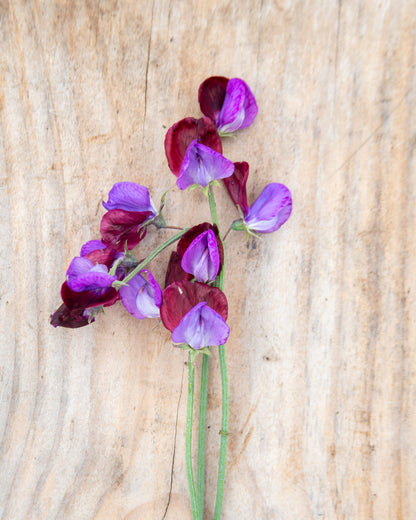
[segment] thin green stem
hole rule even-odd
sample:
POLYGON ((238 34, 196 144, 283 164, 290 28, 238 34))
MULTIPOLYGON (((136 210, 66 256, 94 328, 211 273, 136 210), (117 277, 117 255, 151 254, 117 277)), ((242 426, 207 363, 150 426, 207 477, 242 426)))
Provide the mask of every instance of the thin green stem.
POLYGON ((194 390, 194 376, 195 378, 193 360, 190 351, 188 359, 188 393, 187 410, 186 429, 185 452, 186 468, 191 505, 193 520, 200 520, 196 495, 192 462, 192 436, 193 414, 194 390))
POLYGON ((223 500, 224 489, 227 446, 228 437, 229 415, 228 379, 224 344, 219 347, 219 354, 222 389, 222 418, 220 435, 221 437, 220 445, 219 464, 217 487, 217 492, 214 516, 214 520, 220 520, 223 500))
MULTIPOLYGON (((214 516, 214 520, 220 520, 224 493, 227 445, 228 439, 229 413, 229 404, 228 379, 224 345, 219 345, 219 355, 222 389, 222 418, 220 435, 221 437, 220 445, 219 464, 217 486, 217 492, 214 516)), ((218 219, 212 187, 211 185, 208 194, 212 218, 214 223, 218 226, 218 219)), ((215 285, 223 291, 224 285, 224 269, 222 269, 218 277, 216 278, 215 285)))
POLYGON ((204 518, 204 495, 205 473, 205 460, 206 438, 206 425, 207 403, 208 384, 209 366, 209 355, 202 355, 200 391, 199 419, 198 430, 198 444, 197 467, 197 496, 198 508, 201 516, 201 520, 204 518))
POLYGON ((113 287, 119 288, 120 287, 127 284, 128 280, 129 281, 141 270, 162 251, 167 247, 181 238, 186 232, 189 228, 184 229, 167 240, 158 247, 140 263, 136 266, 134 270, 129 273, 122 281, 117 281, 113 282, 113 287))

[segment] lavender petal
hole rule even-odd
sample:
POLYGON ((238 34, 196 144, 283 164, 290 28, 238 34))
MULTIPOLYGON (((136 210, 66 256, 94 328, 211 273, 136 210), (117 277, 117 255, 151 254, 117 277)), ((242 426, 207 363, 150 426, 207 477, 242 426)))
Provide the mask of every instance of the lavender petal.
POLYGON ((156 215, 157 211, 152 201, 147 187, 131 182, 118 182, 120 183, 115 183, 109 193, 108 202, 104 202, 102 203, 105 209, 109 210, 118 209, 135 212, 142 212, 149 211, 156 215))

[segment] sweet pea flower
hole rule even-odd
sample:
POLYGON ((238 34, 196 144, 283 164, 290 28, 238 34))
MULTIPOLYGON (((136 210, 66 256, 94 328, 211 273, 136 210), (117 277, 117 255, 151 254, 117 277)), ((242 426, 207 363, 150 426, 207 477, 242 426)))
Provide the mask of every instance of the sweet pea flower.
POLYGON ((151 199, 147 188, 138 184, 131 182, 120 182, 115 184, 109 192, 108 201, 103 203, 104 208, 108 210, 101 220, 100 229, 103 243, 119 251, 123 251, 127 241, 127 249, 132 249, 146 236, 146 228, 145 223, 157 217, 157 211, 151 199))
POLYGON ((111 287, 112 283, 118 278, 114 275, 109 275, 107 266, 103 264, 95 264, 90 260, 84 256, 85 257, 77 257, 73 258, 67 271, 66 278, 67 284, 70 289, 76 292, 86 291, 96 289, 111 287))
POLYGON ((191 280, 195 275, 184 270, 181 265, 183 256, 193 241, 203 233, 209 230, 212 232, 215 238, 218 251, 219 261, 218 273, 221 271, 224 259, 224 254, 222 242, 220 238, 218 229, 216 225, 206 222, 204 222, 189 229, 178 242, 176 251, 172 252, 167 268, 165 282, 165 287, 166 287, 175 281, 186 280, 191 280))
POLYGON ((220 265, 220 257, 216 237, 212 230, 207 230, 195 238, 189 246, 182 257, 181 266, 184 271, 191 274, 200 282, 207 282, 214 281, 218 273, 220 265))
POLYGON ((191 142, 195 140, 219 153, 222 153, 222 148, 221 139, 219 135, 214 122, 208 117, 203 117, 199 119, 188 117, 181 120, 170 127, 166 134, 164 145, 169 167, 174 175, 178 177, 180 173, 183 160, 186 152, 191 142))
POLYGON ((120 297, 118 291, 111 286, 113 281, 123 279, 126 273, 122 266, 117 267, 115 275, 110 275, 109 271, 115 262, 124 256, 115 250, 104 245, 101 241, 94 240, 88 242, 82 246, 80 255, 72 260, 66 274, 66 281, 62 284, 61 293, 63 303, 51 317, 51 324, 55 327, 59 326, 71 328, 76 328, 84 326, 94 321, 94 313, 91 309, 113 305, 120 297))
POLYGON ((229 79, 224 77, 210 77, 200 85, 198 95, 201 111, 215 122, 218 130, 221 134, 228 134, 247 127, 252 124, 258 112, 258 109, 255 98, 247 84, 242 80, 238 78, 229 79))
POLYGON ((186 343, 196 350, 208 346, 217 346, 225 343, 228 337, 229 329, 226 323, 228 312, 228 306, 226 296, 220 289, 197 282, 193 283, 185 280, 171 283, 164 291, 162 304, 160 308, 160 316, 165 327, 172 332, 172 340, 176 343, 186 343))
POLYGON ((185 154, 177 181, 177 186, 183 190, 195 184, 199 184, 204 188, 211 182, 218 179, 222 179, 231 176, 234 170, 234 164, 219 153, 204 145, 195 140, 190 143, 185 154))
POLYGON ((138 319, 153 318, 157 318, 160 314, 159 309, 162 302, 162 290, 150 272, 150 271, 143 269, 130 280, 127 285, 121 287, 120 291, 120 295, 122 303, 128 312, 138 319), (142 273, 147 275, 148 280, 146 280, 142 273))
POLYGON ((181 320, 176 328, 172 331, 172 341, 175 343, 184 343, 196 350, 206 347, 222 345, 227 342, 230 330, 224 319, 204 302, 200 302, 187 313, 181 320))
POLYGON ((288 219, 292 210, 292 200, 290 191, 285 185, 277 183, 272 183, 267 185, 259 196, 249 209, 247 213, 244 217, 244 224, 248 230, 263 233, 268 233, 278 230, 288 219))
POLYGON ((249 166, 247 162, 234 162, 234 171, 231 176, 223 180, 225 186, 232 200, 237 207, 241 209, 241 211, 245 216, 248 212, 249 208, 247 201, 246 187, 249 171, 249 166))

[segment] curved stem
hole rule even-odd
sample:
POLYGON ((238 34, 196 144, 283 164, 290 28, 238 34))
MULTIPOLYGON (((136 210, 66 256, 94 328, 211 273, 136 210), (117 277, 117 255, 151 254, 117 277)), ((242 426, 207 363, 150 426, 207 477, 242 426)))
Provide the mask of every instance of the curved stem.
POLYGON ((194 366, 190 351, 188 359, 188 392, 187 411, 186 428, 185 451, 186 468, 191 505, 193 520, 200 520, 196 495, 193 471, 192 462, 192 436, 193 414, 194 388, 194 366))
POLYGON ((147 257, 135 267, 135 269, 128 274, 122 281, 116 281, 112 283, 113 287, 118 288, 124 285, 129 281, 142 269, 162 251, 167 247, 181 238, 186 232, 189 228, 184 229, 167 240, 158 247, 147 257))

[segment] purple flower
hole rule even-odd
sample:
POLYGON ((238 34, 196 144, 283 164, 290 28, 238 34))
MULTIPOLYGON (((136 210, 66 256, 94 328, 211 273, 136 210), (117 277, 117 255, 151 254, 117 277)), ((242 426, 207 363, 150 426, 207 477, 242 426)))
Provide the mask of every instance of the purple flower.
POLYGON ((130 280, 126 286, 121 287, 120 291, 121 301, 128 312, 138 319, 152 318, 156 318, 160 316, 160 308, 162 301, 162 292, 160 287, 152 275, 149 270, 142 270, 130 280), (146 272, 148 281, 141 275, 146 272))
POLYGON ((177 186, 183 190, 194 184, 199 184, 204 188, 213 180, 229 177, 234 172, 234 164, 219 153, 202 144, 199 144, 197 140, 193 140, 187 148, 182 164, 179 176, 177 180, 177 186))
POLYGON ((108 202, 103 202, 103 207, 109 211, 116 209, 132 212, 149 212, 156 216, 157 211, 150 197, 148 189, 144 186, 131 182, 120 182, 114 184, 108 195, 108 202))
POLYGON ((191 309, 181 320, 176 328, 172 331, 172 341, 175 343, 183 343, 187 344, 196 350, 206 347, 222 345, 227 341, 230 331, 229 327, 221 316, 204 302, 200 302, 191 309))
POLYGON ((267 233, 275 231, 281 227, 286 222, 290 215, 292 210, 292 200, 290 191, 285 185, 277 183, 271 183, 266 186, 260 195, 251 206, 244 218, 244 222, 248 230, 263 233, 267 233))
POLYGON ((246 128, 252 124, 258 112, 256 101, 254 96, 247 84, 242 79, 234 78, 229 80, 224 77, 213 76, 207 79, 200 85, 198 95, 201 110, 204 114, 212 119, 215 123, 219 132, 223 133, 231 133, 239 129, 246 128))
POLYGON ((219 132, 224 133, 230 133, 243 128, 250 126, 253 122, 258 112, 258 110, 255 98, 248 86, 242 79, 234 78, 228 81, 224 103, 219 114, 217 125, 219 132))
POLYGON ((197 120, 193 118, 188 117, 176 123, 167 131, 164 144, 169 167, 174 175, 178 177, 185 154, 188 147, 191 142, 196 139, 200 143, 205 145, 220 153, 222 152, 222 148, 221 139, 217 131, 215 124, 210 117, 203 117, 197 120))
POLYGON ((119 251, 123 251, 126 243, 129 250, 133 248, 146 236, 146 224, 157 216, 157 212, 151 199, 147 188, 138 184, 131 182, 121 182, 113 185, 108 197, 108 202, 103 202, 103 206, 108 210, 103 217, 100 226, 100 230, 103 243, 119 251))
POLYGON ((183 255, 181 262, 181 266, 184 271, 191 274, 200 282, 207 282, 215 280, 219 270, 220 264, 220 257, 216 237, 213 231, 209 229, 196 237, 188 247, 183 255))
POLYGON ((109 276, 107 266, 103 264, 94 264, 92 261, 85 257, 76 257, 71 261, 66 274, 66 279, 68 287, 73 291, 78 292, 111 287, 112 283, 117 280, 117 276, 109 276))

